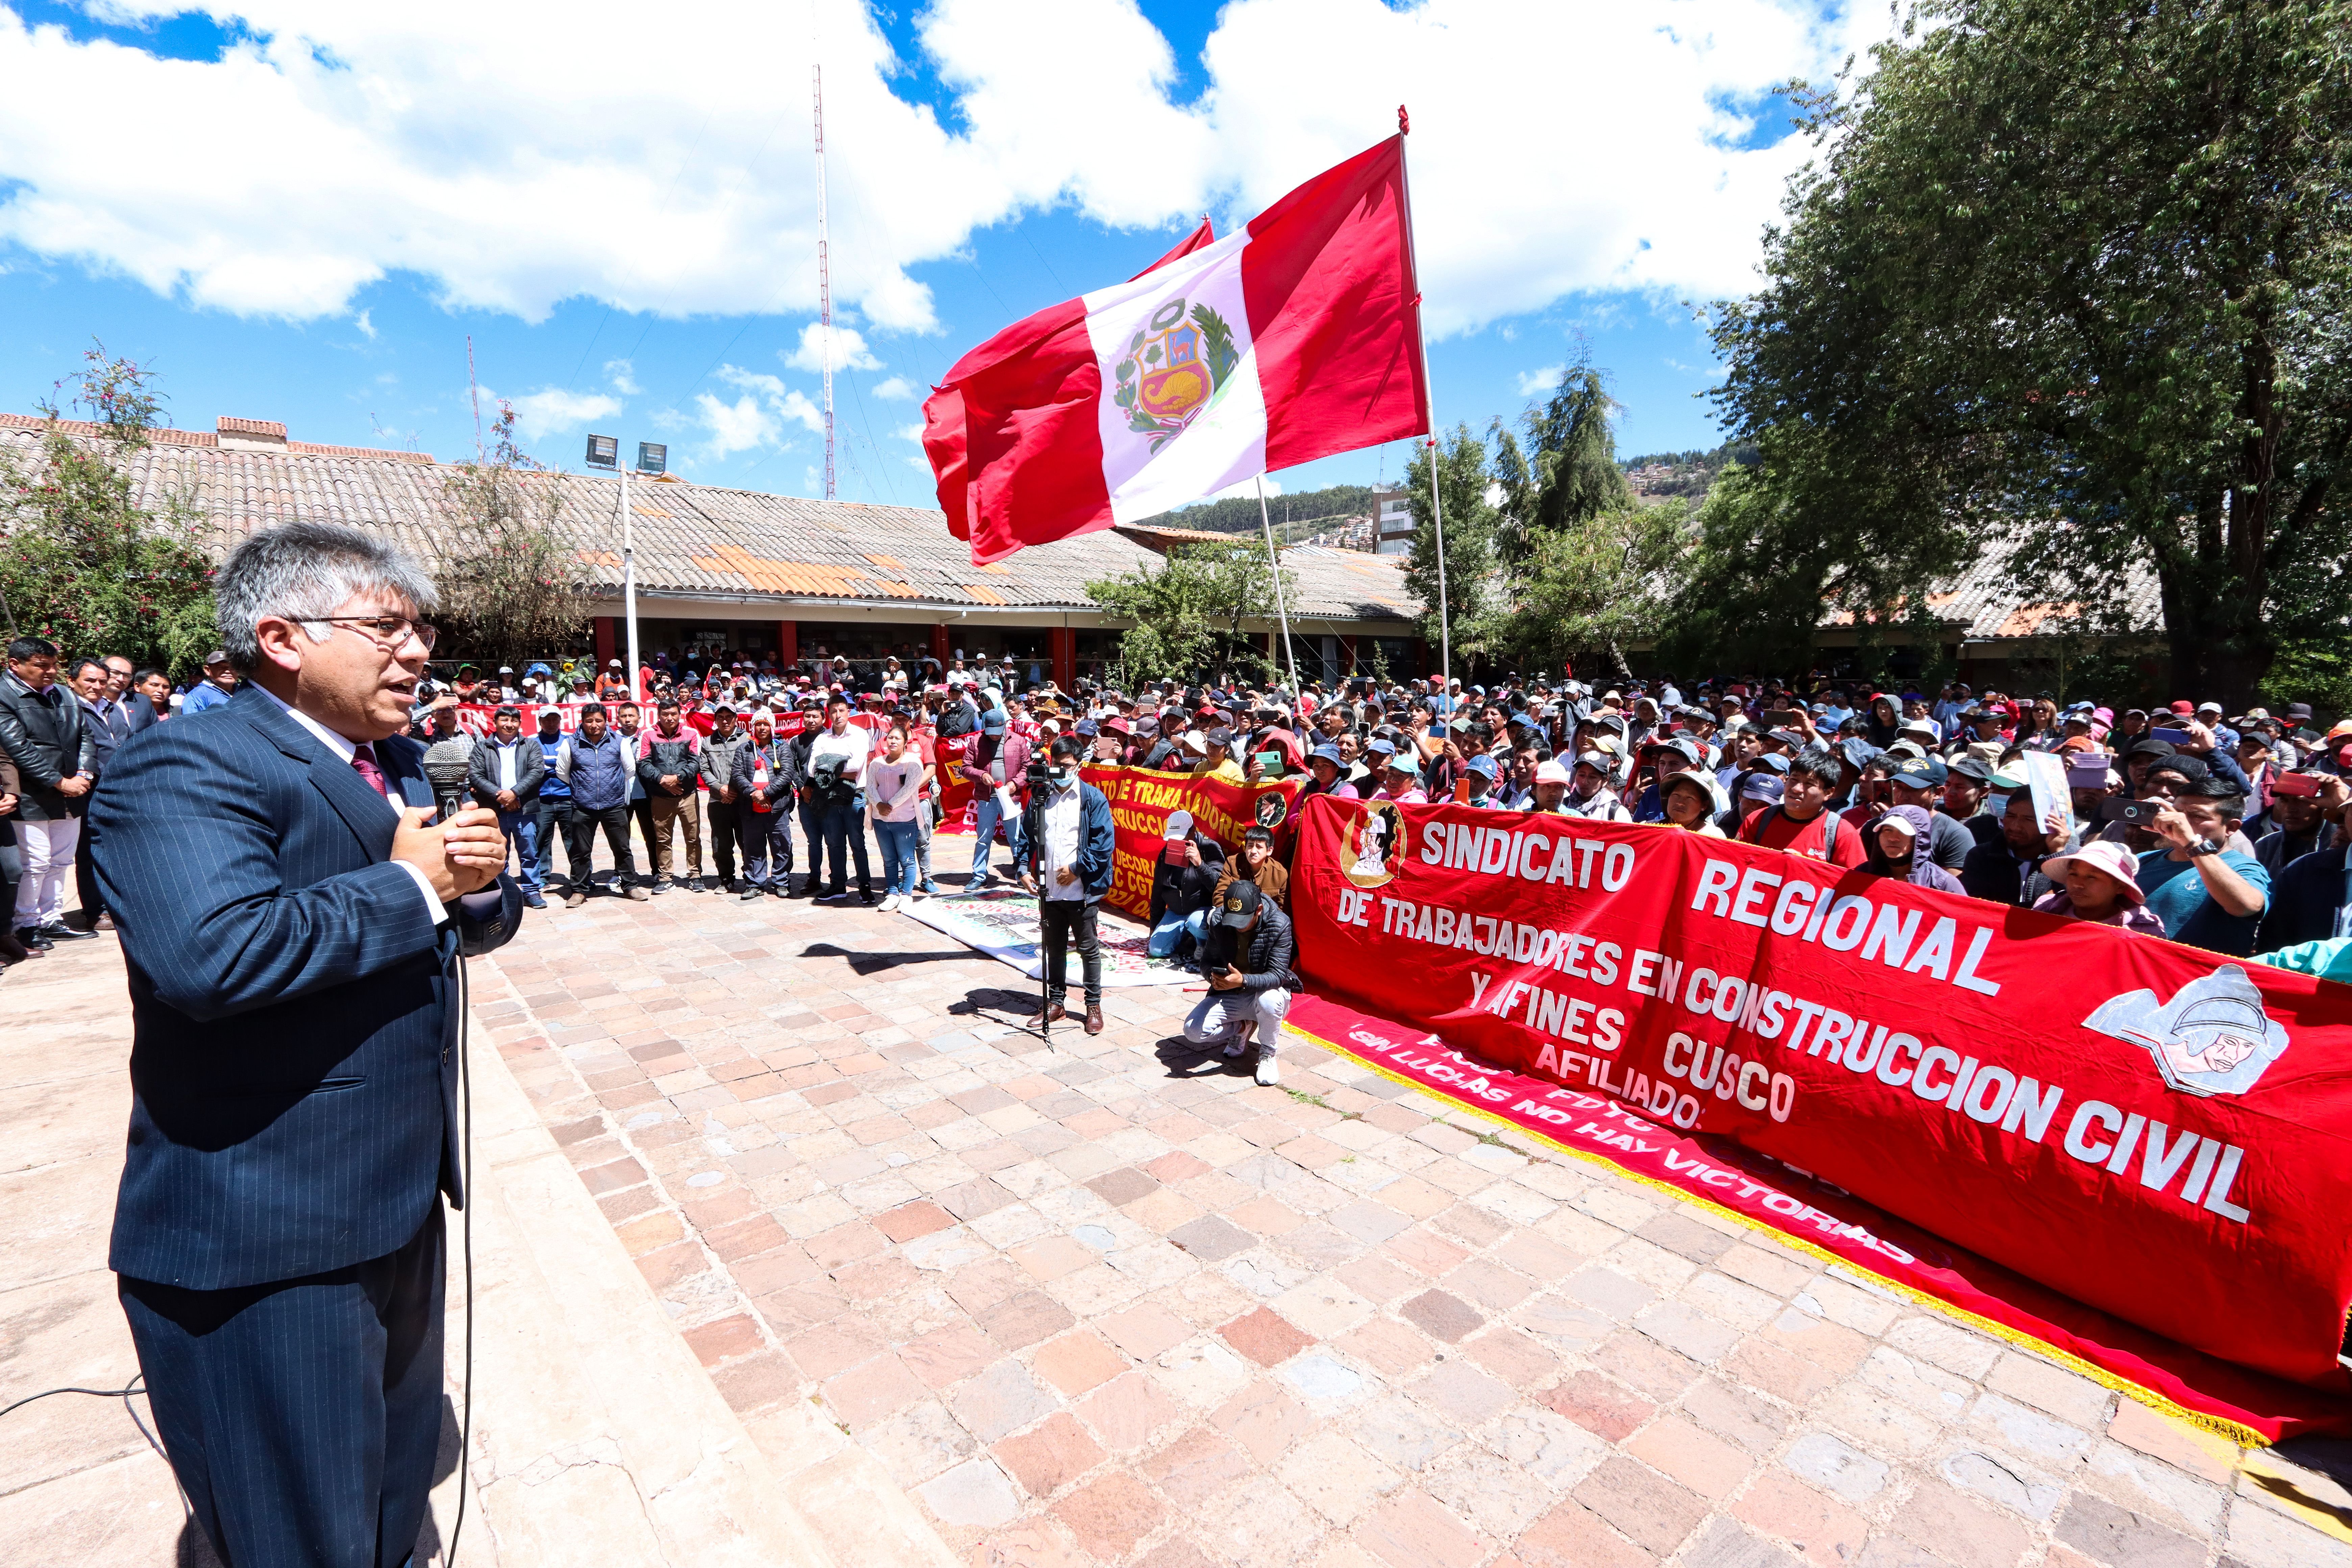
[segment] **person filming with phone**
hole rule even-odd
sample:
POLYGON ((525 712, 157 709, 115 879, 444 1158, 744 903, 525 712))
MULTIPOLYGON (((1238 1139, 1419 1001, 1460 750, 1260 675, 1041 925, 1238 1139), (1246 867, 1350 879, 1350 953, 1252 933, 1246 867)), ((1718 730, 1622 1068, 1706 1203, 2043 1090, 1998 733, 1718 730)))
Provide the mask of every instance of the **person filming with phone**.
POLYGON ((1220 901, 1210 913, 1204 963, 1211 991, 1185 1020, 1184 1037, 1195 1045, 1222 1045, 1226 1058, 1241 1058, 1254 1031, 1257 1037, 1256 1083, 1270 1086, 1278 1083, 1277 1051, 1281 1024, 1300 982, 1292 970, 1297 947, 1290 920, 1255 881, 1235 878, 1226 885, 1220 901))
POLYGON ((2253 952, 2257 926, 2269 902, 2270 874, 2255 858, 2226 847, 2242 817, 2244 796, 2211 779, 2158 805, 2148 826, 2160 844, 2138 857, 2138 883, 2170 940, 2243 957, 2253 952))

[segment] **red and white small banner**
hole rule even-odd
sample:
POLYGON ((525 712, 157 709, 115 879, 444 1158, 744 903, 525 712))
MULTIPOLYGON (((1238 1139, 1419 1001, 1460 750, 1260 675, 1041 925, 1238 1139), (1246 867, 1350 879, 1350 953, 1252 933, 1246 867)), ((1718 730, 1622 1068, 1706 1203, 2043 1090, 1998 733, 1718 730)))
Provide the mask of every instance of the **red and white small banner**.
POLYGON ((1022 548, 1156 516, 1255 475, 1429 430, 1401 134, 1307 182, 1225 240, 1211 240, 1207 225, 1147 273, 1040 311, 964 356, 927 403, 925 442, 950 531, 969 542, 977 565, 1022 548))

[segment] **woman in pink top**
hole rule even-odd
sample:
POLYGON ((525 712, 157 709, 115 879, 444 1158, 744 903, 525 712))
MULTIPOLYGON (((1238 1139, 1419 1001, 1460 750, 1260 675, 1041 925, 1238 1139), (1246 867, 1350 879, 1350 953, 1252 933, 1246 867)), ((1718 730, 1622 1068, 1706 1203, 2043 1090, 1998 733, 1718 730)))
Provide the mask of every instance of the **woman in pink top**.
POLYGON ((887 913, 913 899, 918 870, 919 828, 916 818, 925 769, 919 753, 909 749, 905 722, 894 720, 886 731, 881 756, 866 764, 864 782, 873 829, 883 854, 887 891, 880 909, 887 913))

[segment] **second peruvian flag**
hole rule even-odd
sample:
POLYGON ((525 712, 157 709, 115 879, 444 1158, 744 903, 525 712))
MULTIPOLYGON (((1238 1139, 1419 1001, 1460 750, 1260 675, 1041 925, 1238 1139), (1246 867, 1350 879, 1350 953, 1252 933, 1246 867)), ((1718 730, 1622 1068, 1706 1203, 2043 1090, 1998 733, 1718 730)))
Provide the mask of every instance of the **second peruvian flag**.
POLYGON ((974 563, 987 564, 1024 547, 1141 520, 1201 499, 1251 476, 1430 430, 1401 134, 1307 182, 1225 240, 1208 241, 1206 227, 1142 276, 1037 312, 962 357, 926 404, 925 443, 950 531, 970 542, 974 563))

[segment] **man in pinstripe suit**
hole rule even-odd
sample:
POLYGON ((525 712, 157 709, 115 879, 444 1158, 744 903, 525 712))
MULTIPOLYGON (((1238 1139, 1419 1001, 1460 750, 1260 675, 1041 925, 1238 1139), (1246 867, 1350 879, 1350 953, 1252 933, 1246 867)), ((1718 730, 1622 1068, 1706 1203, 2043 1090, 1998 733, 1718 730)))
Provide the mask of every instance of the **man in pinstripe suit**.
POLYGON ((417 743, 400 735, 433 639, 431 583, 410 561, 362 532, 298 522, 255 534, 231 552, 215 581, 223 643, 244 679, 233 698, 195 718, 153 727, 124 742, 96 794, 90 817, 97 872, 125 950, 135 1026, 132 1112, 110 1255, 166 1451, 215 1551, 234 1568, 396 1568, 411 1557, 425 1515, 441 1423, 444 1194, 457 1204, 456 959, 502 944, 522 918, 494 813, 472 808, 436 826, 417 743))

